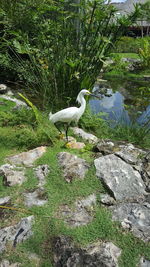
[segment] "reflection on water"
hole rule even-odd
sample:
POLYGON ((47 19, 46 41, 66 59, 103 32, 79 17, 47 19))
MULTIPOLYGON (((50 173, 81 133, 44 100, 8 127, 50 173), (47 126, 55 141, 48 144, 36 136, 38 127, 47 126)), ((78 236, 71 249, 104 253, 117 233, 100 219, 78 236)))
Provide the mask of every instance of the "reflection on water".
MULTIPOLYGON (((100 100, 94 98, 89 101, 91 108, 94 113, 105 112, 104 118, 110 122, 111 126, 115 126, 119 121, 120 124, 120 122, 124 123, 128 125, 132 122, 136 122, 140 124, 146 123, 150 117, 150 97, 149 92, 147 95, 149 85, 147 83, 143 84, 139 83, 125 82, 126 83, 115 81, 115 83, 109 83, 109 85, 109 89, 111 87, 108 92, 112 94, 111 95, 110 97, 105 96, 100 100), (144 88, 143 87, 148 89, 145 89, 146 95, 141 95, 140 88, 144 88), (117 90, 114 90, 116 86, 117 90)), ((99 89, 97 84, 95 88, 94 86, 94 91, 101 92, 103 85, 99 84, 99 89)), ((105 84, 105 88, 106 86, 107 88, 108 84, 105 84)))

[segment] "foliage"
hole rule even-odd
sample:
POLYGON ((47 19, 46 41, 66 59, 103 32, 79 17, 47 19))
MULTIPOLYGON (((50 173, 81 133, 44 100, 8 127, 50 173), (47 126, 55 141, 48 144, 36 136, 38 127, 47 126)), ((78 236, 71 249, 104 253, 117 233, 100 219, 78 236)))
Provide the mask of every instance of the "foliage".
POLYGON ((130 125, 126 125, 122 123, 118 123, 112 130, 111 137, 113 139, 119 140, 123 140, 138 145, 140 144, 141 147, 146 148, 150 148, 150 119, 148 122, 143 125, 138 125, 137 123, 133 122, 130 123, 130 125))
POLYGON ((104 1, 98 0, 92 1, 81 1, 77 3, 67 2, 64 0, 53 2, 46 0, 41 1, 37 0, 28 1, 24 0, 14 1, 9 6, 10 0, 0 0, 1 8, 1 41, 2 55, 5 59, 6 63, 1 65, 1 68, 10 71, 15 80, 19 80, 24 82, 28 91, 36 97, 40 97, 43 107, 51 100, 51 107, 55 103, 59 101, 59 96, 65 96, 69 95, 71 97, 82 88, 91 87, 95 81, 103 64, 103 59, 117 39, 122 35, 125 29, 135 21, 138 13, 138 9, 128 17, 124 16, 120 18, 115 17, 115 8, 109 4, 104 4, 104 1))
POLYGON ((150 37, 146 37, 140 38, 139 37, 135 38, 126 36, 121 37, 117 42, 116 45, 112 51, 114 52, 125 53, 137 53, 139 52, 139 48, 143 46, 144 39, 145 40, 146 40, 150 42, 150 37))
POLYGON ((148 68, 149 70, 150 66, 150 42, 147 40, 143 40, 143 47, 139 49, 139 55, 142 61, 142 67, 144 68, 148 68))
POLYGON ((90 132, 92 132, 97 135, 99 135, 99 138, 102 138, 107 136, 109 131, 109 127, 107 123, 102 117, 105 114, 103 113, 93 114, 91 110, 89 105, 88 105, 85 111, 85 112, 81 118, 79 122, 79 126, 84 129, 85 129, 90 132))

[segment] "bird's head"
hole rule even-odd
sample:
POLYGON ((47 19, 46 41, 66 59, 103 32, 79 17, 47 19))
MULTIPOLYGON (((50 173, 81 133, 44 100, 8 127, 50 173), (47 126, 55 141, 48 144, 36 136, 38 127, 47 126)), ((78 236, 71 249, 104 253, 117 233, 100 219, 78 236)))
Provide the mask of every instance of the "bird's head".
POLYGON ((86 95, 93 96, 99 98, 99 97, 93 94, 89 91, 85 89, 82 89, 79 93, 76 100, 78 103, 81 103, 81 99, 86 95))
POLYGON ((89 91, 86 89, 82 89, 80 92, 81 95, 91 95, 90 91, 89 91))

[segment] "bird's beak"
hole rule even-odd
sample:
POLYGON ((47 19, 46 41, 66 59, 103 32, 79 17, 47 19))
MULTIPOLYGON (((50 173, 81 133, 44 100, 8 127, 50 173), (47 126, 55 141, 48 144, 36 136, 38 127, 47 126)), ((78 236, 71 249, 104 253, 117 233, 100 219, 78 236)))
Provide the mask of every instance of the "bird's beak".
POLYGON ((89 95, 97 98, 100 99, 100 97, 94 94, 89 93, 91 94, 89 95))

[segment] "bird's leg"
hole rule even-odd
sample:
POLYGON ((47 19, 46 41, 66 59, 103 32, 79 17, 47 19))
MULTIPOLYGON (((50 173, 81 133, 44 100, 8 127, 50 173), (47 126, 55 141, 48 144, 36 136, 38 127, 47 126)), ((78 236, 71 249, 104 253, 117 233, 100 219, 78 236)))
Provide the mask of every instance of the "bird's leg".
POLYGON ((68 130, 70 125, 68 124, 67 123, 66 132, 66 139, 68 143, 68 130))
POLYGON ((61 135, 62 133, 62 132, 56 123, 55 122, 55 126, 60 133, 61 135))
POLYGON ((59 132, 59 136, 61 140, 62 138, 63 140, 64 136, 62 132, 56 123, 55 126, 59 132))

